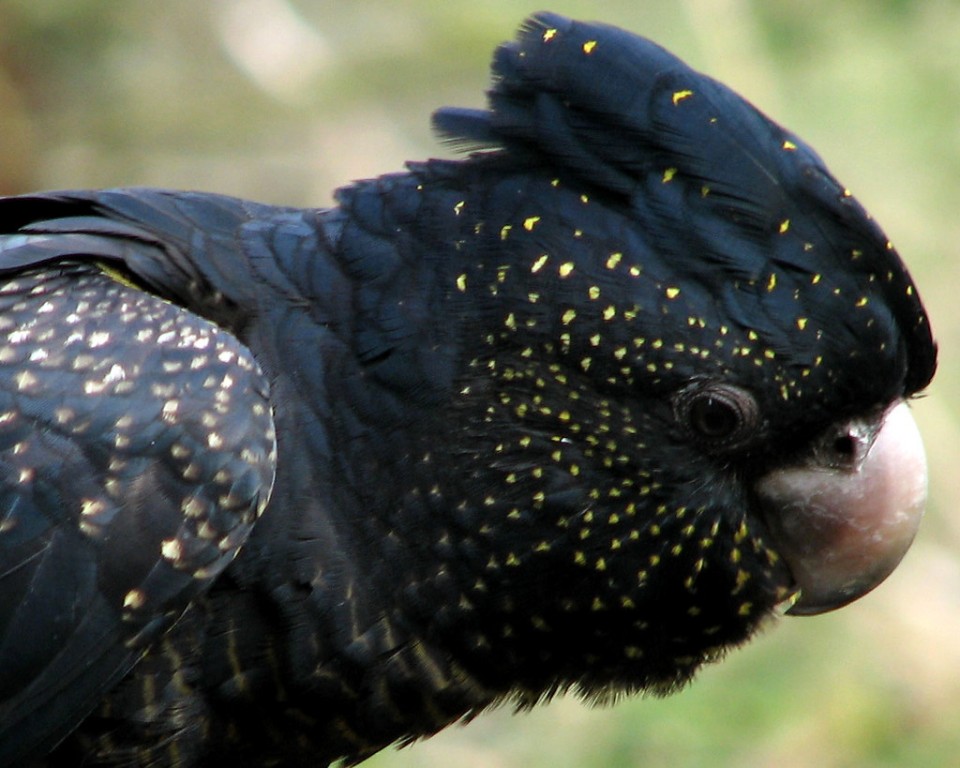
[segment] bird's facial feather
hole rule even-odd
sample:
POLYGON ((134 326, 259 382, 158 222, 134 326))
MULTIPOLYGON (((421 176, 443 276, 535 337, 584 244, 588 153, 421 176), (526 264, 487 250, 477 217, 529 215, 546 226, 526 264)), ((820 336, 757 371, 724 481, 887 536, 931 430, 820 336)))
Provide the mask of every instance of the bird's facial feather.
POLYGON ((813 582, 798 576, 797 542, 757 499, 763 479, 797 464, 808 466, 832 428, 881 413, 925 386, 933 375, 936 355, 927 319, 910 277, 886 237, 810 148, 722 85, 693 71, 658 46, 620 31, 545 14, 534 18, 495 58, 490 112, 438 113, 437 126, 494 149, 463 166, 470 183, 486 190, 483 201, 466 199, 451 214, 470 222, 468 258, 456 262, 448 292, 469 317, 454 417, 465 452, 457 464, 456 503, 468 507, 480 497, 475 516, 492 535, 470 543, 484 570, 483 590, 468 600, 473 609, 497 614, 498 637, 474 638, 474 646, 496 648, 513 675, 524 668, 530 689, 564 680, 595 690, 609 684, 649 685, 680 679, 717 648, 743 640, 776 605, 813 582))

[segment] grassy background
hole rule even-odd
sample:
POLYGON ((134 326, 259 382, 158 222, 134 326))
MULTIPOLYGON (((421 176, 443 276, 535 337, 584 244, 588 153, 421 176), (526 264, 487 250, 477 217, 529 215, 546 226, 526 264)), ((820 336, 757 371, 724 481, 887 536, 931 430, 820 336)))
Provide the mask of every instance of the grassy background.
MULTIPOLYGON (((368 763, 377 768, 420 766, 628 766, 840 767, 957 765, 960 753, 960 479, 956 466, 960 434, 958 338, 960 321, 960 4, 954 0, 666 0, 553 1, 552 11, 605 20, 648 35, 700 68, 726 81, 812 143, 882 224, 908 262, 928 305, 941 346, 941 371, 931 391, 914 409, 926 438, 931 468, 931 503, 918 541, 899 570, 874 594, 834 615, 786 621, 704 673, 694 685, 668 700, 636 699, 597 711, 566 699, 519 718, 501 710, 412 748, 384 753, 368 763)), ((323 206, 335 186, 356 178, 397 170, 404 160, 445 154, 429 133, 428 114, 440 104, 481 105, 490 53, 534 7, 519 2, 255 0, 167 0, 156 4, 117 0, 0 0, 0 190, 145 184, 220 191, 272 202, 323 206)))

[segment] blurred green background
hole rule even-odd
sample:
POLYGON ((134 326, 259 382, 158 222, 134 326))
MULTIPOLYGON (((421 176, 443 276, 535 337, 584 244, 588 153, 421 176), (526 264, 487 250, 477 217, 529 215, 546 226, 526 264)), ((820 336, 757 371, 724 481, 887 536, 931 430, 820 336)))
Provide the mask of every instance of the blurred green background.
MULTIPOLYGON (((518 718, 501 709, 411 748, 386 752, 370 761, 371 768, 425 766, 760 767, 960 766, 960 432, 958 336, 960 332, 960 3, 955 0, 605 0, 601 3, 554 1, 550 10, 614 23, 654 38, 695 66, 731 84, 814 145, 839 177, 880 221, 912 269, 932 316, 942 353, 939 377, 914 410, 926 438, 931 468, 931 503, 919 539, 899 570, 878 591, 833 616, 785 620, 701 675, 695 684, 671 699, 634 699, 606 709, 589 709, 568 698, 518 718)), ((491 52, 535 6, 504 0, 323 1, 319 0, 0 0, 0 191, 139 184, 201 189, 290 204, 327 205, 332 189, 352 179, 398 170, 404 160, 448 154, 430 135, 428 114, 439 105, 481 106, 491 52)))

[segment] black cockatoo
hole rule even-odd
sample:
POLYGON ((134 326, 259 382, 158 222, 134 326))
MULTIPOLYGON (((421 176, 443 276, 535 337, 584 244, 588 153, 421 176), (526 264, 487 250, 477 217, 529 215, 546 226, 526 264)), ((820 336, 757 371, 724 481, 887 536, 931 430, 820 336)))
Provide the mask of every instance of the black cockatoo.
POLYGON ((217 195, 141 189, 44 193, 0 201, 0 524, 0 765, 315 766, 342 757, 353 763, 392 743, 420 738, 505 699, 525 707, 568 689, 594 699, 622 692, 671 690, 777 612, 815 613, 843 605, 871 589, 896 566, 914 536, 927 490, 923 449, 906 402, 930 383, 937 360, 930 325, 911 279, 887 238, 808 146, 724 86, 694 71, 653 43, 614 28, 542 13, 495 53, 489 110, 441 109, 434 118, 439 133, 473 152, 463 160, 410 163, 406 171, 344 187, 329 210, 273 207, 217 195))

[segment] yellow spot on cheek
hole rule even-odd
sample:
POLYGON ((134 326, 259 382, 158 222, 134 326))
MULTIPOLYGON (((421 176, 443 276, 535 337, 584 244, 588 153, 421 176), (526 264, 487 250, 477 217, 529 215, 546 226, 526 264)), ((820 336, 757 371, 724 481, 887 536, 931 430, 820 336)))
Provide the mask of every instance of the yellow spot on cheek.
POLYGON ((457 216, 461 215, 462 210, 465 205, 465 201, 460 201, 454 205, 454 211, 457 216))
POLYGON ((780 223, 779 228, 779 233, 782 234, 786 233, 788 231, 790 224, 790 220, 786 219, 780 223))
POLYGON ((608 321, 614 318, 616 314, 616 308, 612 306, 609 306, 604 309, 603 314, 603 320, 608 321))
POLYGON ((565 311, 561 317, 562 322, 564 325, 568 325, 575 319, 576 315, 576 311, 573 309, 569 309, 565 311))
POLYGON ((462 274, 457 277, 456 283, 458 288, 460 292, 465 292, 467 283, 467 278, 465 274, 462 274))
POLYGON ((665 294, 668 299, 675 299, 680 293, 680 288, 671 286, 666 288, 665 294))
POLYGON ((564 278, 568 276, 573 272, 574 268, 574 264, 571 262, 566 262, 561 264, 558 271, 561 278, 564 278))
POLYGON ((600 288, 597 286, 590 286, 588 290, 588 294, 590 299, 594 300, 600 297, 600 288))
POLYGON ((557 34, 557 30, 555 28, 551 28, 544 31, 542 38, 543 42, 548 42, 554 38, 557 34))
POLYGON ((682 101, 693 96, 693 91, 688 89, 674 92, 672 97, 672 101, 674 105, 678 104, 682 101))
POLYGON ((588 55, 592 53, 596 47, 598 41, 592 40, 584 43, 582 47, 583 52, 588 55))
POLYGON ((610 255, 606 262, 606 269, 614 269, 620 262, 622 258, 622 253, 618 252, 610 254, 610 255))
POLYGON ((541 254, 535 261, 531 267, 531 272, 534 273, 538 272, 546 263, 548 259, 548 254, 541 254))
POLYGON ((666 169, 663 174, 662 179, 662 183, 667 183, 671 181, 675 176, 677 172, 677 168, 672 167, 666 169))
POLYGON ((534 216, 524 219, 523 225, 524 229, 531 232, 540 220, 540 216, 534 216))
POLYGON ((500 231, 500 240, 506 240, 512 227, 511 225, 504 225, 500 231))
POLYGON ((804 330, 808 323, 808 319, 804 317, 800 317, 796 319, 796 324, 799 330, 804 330))
POLYGON ((775 273, 771 273, 768 280, 767 287, 766 287, 768 292, 772 292, 775 288, 777 284, 777 279, 775 273))

